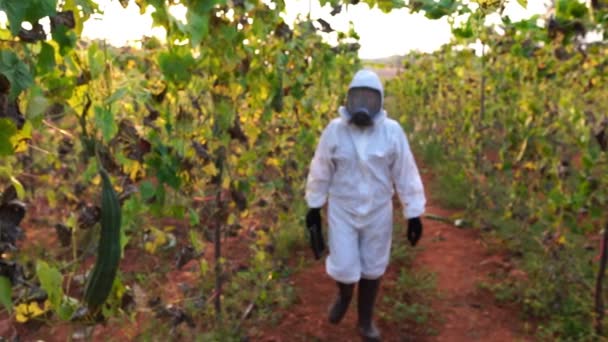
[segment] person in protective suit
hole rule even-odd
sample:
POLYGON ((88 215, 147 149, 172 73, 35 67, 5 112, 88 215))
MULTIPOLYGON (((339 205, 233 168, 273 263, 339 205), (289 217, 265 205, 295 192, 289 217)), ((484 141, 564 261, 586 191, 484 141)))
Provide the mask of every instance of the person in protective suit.
POLYGON ((346 105, 339 108, 339 117, 332 120, 323 131, 311 163, 307 180, 305 197, 309 208, 306 217, 306 224, 311 233, 311 241, 315 256, 319 258, 324 248, 321 230, 321 208, 328 202, 328 234, 329 254, 326 259, 326 273, 337 282, 338 294, 329 311, 329 321, 337 325, 345 315, 354 292, 354 287, 358 282, 358 326, 360 335, 368 341, 380 341, 380 333, 372 319, 374 305, 381 279, 389 263, 393 223, 393 210, 392 199, 395 189, 404 208, 404 215, 408 220, 408 239, 412 245, 416 245, 422 234, 422 226, 420 216, 424 213, 426 201, 423 186, 415 160, 403 129, 399 123, 388 117, 383 107, 384 92, 380 79, 374 71, 363 69, 356 73, 348 89, 346 105))

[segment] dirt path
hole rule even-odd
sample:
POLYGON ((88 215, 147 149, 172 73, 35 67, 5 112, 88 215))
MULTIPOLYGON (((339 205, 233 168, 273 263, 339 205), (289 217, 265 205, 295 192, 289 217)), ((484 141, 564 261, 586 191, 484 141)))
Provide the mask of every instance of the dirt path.
MULTIPOLYGON (((422 244, 425 249, 413 263, 416 268, 428 268, 437 274, 437 285, 441 296, 431 306, 444 322, 439 328, 437 336, 429 337, 428 341, 529 341, 533 340, 521 331, 523 324, 518 318, 516 312, 499 306, 490 293, 479 289, 478 284, 503 263, 499 257, 490 255, 482 244, 477 231, 466 229, 460 229, 448 224, 426 220, 427 235, 422 244)), ((432 200, 426 211, 445 217, 451 213, 436 206, 432 200)))
MULTIPOLYGON (((434 220, 424 219, 424 236, 419 245, 421 250, 414 261, 413 268, 424 269, 436 273, 437 285, 439 295, 433 299, 431 305, 437 322, 431 327, 438 333, 433 336, 429 335, 417 336, 404 331, 402 325, 378 320, 385 341, 446 341, 453 342, 476 341, 532 341, 521 330, 523 323, 519 320, 516 312, 499 306, 488 292, 479 289, 478 284, 483 279, 499 265, 497 257, 490 255, 480 241, 476 231, 463 229, 434 220)), ((352 305, 344 321, 337 327, 326 322, 327 307, 335 292, 335 286, 332 280, 326 277, 323 262, 315 262, 313 266, 309 267, 294 275, 293 280, 298 302, 285 312, 283 319, 275 326, 264 330, 261 338, 254 338, 253 341, 359 341, 355 328, 356 320, 356 305, 352 305)), ((441 209, 431 197, 426 212, 446 217, 452 212, 441 209)), ((398 270, 395 265, 391 265, 384 279, 394 279, 398 270)), ((384 287, 379 296, 379 311, 383 311, 384 305, 383 297, 384 287)), ((429 176, 424 176, 426 184, 430 181, 429 176)), ((386 280, 385 284, 393 283, 386 280)))

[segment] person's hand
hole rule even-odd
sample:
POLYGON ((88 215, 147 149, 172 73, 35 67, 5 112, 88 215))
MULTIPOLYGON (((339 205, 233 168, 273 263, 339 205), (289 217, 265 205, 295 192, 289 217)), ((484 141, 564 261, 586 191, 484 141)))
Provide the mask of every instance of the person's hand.
POLYGON ((415 246, 421 238, 423 229, 422 224, 422 223, 419 217, 414 217, 416 218, 412 218, 408 219, 408 227, 407 236, 409 241, 412 246, 415 246))
POLYGON ((310 208, 306 215, 306 226, 309 232, 311 248, 312 249, 316 259, 320 258, 325 249, 324 238, 323 238, 321 222, 321 208, 310 208))
POLYGON ((309 229, 315 225, 321 227, 321 208, 309 208, 309 209, 306 215, 306 225, 309 229))

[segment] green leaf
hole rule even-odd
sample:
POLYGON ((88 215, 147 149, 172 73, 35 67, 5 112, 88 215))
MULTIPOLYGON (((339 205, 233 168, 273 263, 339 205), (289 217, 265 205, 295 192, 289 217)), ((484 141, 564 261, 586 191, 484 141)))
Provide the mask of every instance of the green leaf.
POLYGON ((115 121, 115 117, 113 112, 103 107, 95 106, 95 120, 97 127, 99 127, 102 133, 104 139, 107 143, 115 136, 118 131, 118 127, 115 121))
POLYGON ((194 67, 195 61, 189 49, 177 49, 174 51, 169 53, 165 52, 160 54, 159 59, 159 65, 164 76, 168 81, 179 86, 188 83, 192 76, 191 70, 194 67))
POLYGON ((53 28, 52 33, 53 40, 54 40, 59 44, 60 48, 60 53, 63 57, 76 46, 77 38, 76 33, 67 27, 63 25, 58 25, 53 28))
MULTIPOLYGON (((151 14, 153 21, 153 26, 161 26, 167 28, 169 25, 169 14, 167 10, 167 7, 163 0, 147 0, 148 4, 154 7, 155 11, 151 14)), ((145 10, 142 7, 141 9, 143 11, 145 10)), ((141 12, 142 14, 146 12, 141 12)), ((147 6, 142 6, 145 7, 147 6)))
POLYGON ((60 307, 56 309, 56 311, 60 319, 66 321, 70 319, 75 311, 76 311, 79 304, 78 300, 72 297, 66 296, 64 296, 63 300, 60 307))
POLYGON ((377 4, 379 9, 384 13, 388 13, 394 9, 399 9, 405 7, 406 5, 404 0, 377 0, 377 4))
POLYGON ((27 103, 26 112, 26 118, 35 126, 39 125, 44 117, 43 115, 48 107, 49 106, 49 102, 47 98, 43 96, 42 88, 41 90, 38 86, 34 86, 29 93, 29 98, 27 103))
POLYGON ((15 126, 11 120, 2 118, 4 119, 0 119, 0 156, 5 156, 13 154, 14 150, 13 151, 13 146, 11 142, 11 137, 16 134, 17 130, 15 126))
POLYGON ((189 216, 190 226, 195 227, 193 226, 198 226, 200 223, 200 218, 198 213, 193 208, 189 208, 189 216))
POLYGON ((54 267, 49 266, 45 261, 39 260, 36 265, 36 273, 41 285, 42 289, 47 293, 49 300, 54 308, 57 309, 61 307, 62 300, 63 296, 63 292, 62 285, 63 277, 59 271, 54 267))
POLYGON ((191 45, 194 47, 198 46, 202 41, 208 34, 209 30, 209 14, 207 13, 201 15, 197 13, 190 9, 187 14, 188 25, 186 29, 190 35, 191 45))
POLYGON ((30 0, 26 1, 10 0, 0 0, 0 10, 4 11, 6 14, 10 24, 11 33, 15 36, 18 34, 21 28, 21 24, 25 21, 33 24, 38 22, 39 19, 56 14, 57 0, 30 0))
POLYGON ((107 104, 111 104, 119 100, 125 96, 128 92, 128 90, 126 87, 122 87, 122 88, 117 89, 113 94, 104 101, 104 104, 109 105, 107 104))
POLYGON ((11 182, 16 191, 18 198, 23 200, 25 197, 25 191, 23 186, 18 179, 12 176, 10 177, 11 181, 11 182))
POLYGON ((21 61, 17 55, 13 52, 8 50, 2 50, 0 53, 0 73, 6 77, 10 83, 9 101, 14 101, 22 91, 30 87, 33 83, 33 78, 27 65, 21 61))
POLYGON ((527 8, 528 0, 517 0, 517 1, 523 8, 527 8))
POLYGON ((89 162, 87 167, 82 174, 83 180, 83 181, 87 183, 91 181, 98 173, 98 171, 99 167, 98 167, 96 158, 91 158, 90 157, 89 162))
POLYGON ((147 200, 151 199, 154 195, 156 191, 155 187, 151 182, 147 181, 143 181, 140 186, 140 192, 142 200, 146 201, 147 200))
POLYGON ((55 54, 55 50, 53 46, 45 42, 42 42, 40 54, 38 56, 37 70, 40 75, 44 75, 54 70, 56 65, 55 54))
POLYGON ((234 119, 234 113, 232 106, 226 101, 220 101, 216 106, 216 112, 215 119, 217 122, 217 128, 219 128, 221 132, 225 132, 227 130, 232 126, 234 119))
POLYGON ((573 17, 578 19, 582 19, 583 18, 587 15, 588 11, 586 4, 575 1, 570 1, 568 9, 568 13, 573 17))
POLYGON ((465 39, 471 38, 475 35, 474 34, 473 28, 470 21, 470 19, 464 26, 452 29, 452 32, 456 38, 465 39))
POLYGON ((89 47, 87 52, 89 67, 92 79, 97 79, 103 72, 105 67, 104 58, 103 52, 99 50, 99 46, 96 42, 89 47))
MULTIPOLYGON (((28 1, 22 1, 24 2, 29 4, 29 5, 25 13, 24 20, 32 23, 37 23, 39 19, 56 14, 57 0, 32 0, 28 1)), ((18 2, 13 0, 12 2, 18 2)))
MULTIPOLYGON (((85 16, 85 18, 87 18, 92 14, 99 13, 99 6, 95 1, 91 0, 75 0, 76 4, 81 10, 85 16)), ((66 3, 71 1, 67 0, 66 3)))
POLYGON ((130 240, 130 238, 126 233, 125 229, 124 228, 120 230, 120 242, 121 252, 121 256, 124 256, 124 250, 130 240))
POLYGON ((22 21, 24 20, 25 14, 28 8, 28 1, 0 0, 0 10, 5 12, 9 22, 12 35, 15 36, 19 33, 21 26, 22 21))
POLYGON ((13 306, 12 297, 12 285, 10 279, 4 276, 0 276, 0 301, 3 305, 11 314, 13 306))
MULTIPOLYGON (((156 176, 161 183, 167 184, 174 189, 178 189, 181 183, 181 179, 179 176, 179 172, 180 158, 167 152, 167 147, 161 145, 159 148, 159 153, 146 160, 146 164, 153 170, 156 172, 156 176)), ((155 196, 157 200, 161 201, 161 197, 164 196, 164 187, 161 185, 156 188, 155 196)))

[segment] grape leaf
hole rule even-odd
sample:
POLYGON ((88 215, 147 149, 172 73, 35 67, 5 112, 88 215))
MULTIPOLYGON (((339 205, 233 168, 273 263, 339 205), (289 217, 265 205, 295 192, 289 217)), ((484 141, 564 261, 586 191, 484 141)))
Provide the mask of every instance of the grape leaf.
POLYGON ((199 14, 195 12, 190 9, 187 14, 188 25, 186 29, 190 35, 191 45, 194 47, 198 46, 202 41, 208 34, 209 30, 209 14, 199 14))
POLYGON ((141 196, 144 201, 151 199, 154 195, 156 191, 155 187, 151 182, 147 181, 143 181, 140 186, 140 192, 141 196))
POLYGON ((13 123, 13 122, 8 119, 0 119, 0 156, 5 156, 13 154, 13 147, 11 141, 11 137, 18 131, 13 123))
POLYGON ((0 53, 0 73, 4 75, 9 80, 10 84, 9 100, 11 101, 15 100, 18 95, 33 84, 33 78, 27 65, 21 61, 17 55, 13 52, 8 50, 2 50, 0 53))
POLYGON ((97 79, 103 72, 105 67, 104 56, 103 51, 100 51, 98 43, 92 43, 87 52, 89 67, 92 79, 97 79))
POLYGON ((64 56, 72 49, 76 46, 77 38, 76 33, 64 25, 57 25, 52 30, 52 35, 53 39, 59 44, 60 48, 60 55, 64 56))
POLYGON ((189 50, 178 50, 168 53, 161 53, 159 57, 159 65, 164 76, 168 81, 178 85, 182 85, 189 82, 192 76, 191 69, 195 65, 195 60, 189 50))
POLYGON ((13 36, 17 36, 21 28, 22 22, 26 21, 33 24, 38 22, 38 20, 47 16, 54 15, 56 10, 57 0, 31 0, 27 1, 5 0, 0 0, 0 10, 5 12, 10 24, 10 29, 13 36))
POLYGON ((43 115, 50 104, 48 99, 44 96, 43 91, 40 87, 34 85, 29 92, 29 97, 26 108, 26 116, 28 120, 35 126, 39 125, 42 121, 44 117, 43 115))
POLYGON ((116 134, 118 132, 118 128, 115 119, 114 113, 111 111, 101 107, 97 106, 95 108, 95 120, 97 127, 99 127, 102 133, 104 140, 109 142, 116 134))
POLYGON ((61 273, 54 267, 50 266, 44 261, 38 260, 36 264, 36 273, 40 282, 42 288, 47 294, 50 301, 54 308, 59 308, 61 304, 63 297, 63 292, 62 285, 63 277, 61 273))
POLYGON ((9 314, 12 310, 13 305, 12 300, 12 286, 10 281, 7 277, 3 276, 0 276, 0 301, 9 312, 9 314))
POLYGON ((55 55, 55 51, 53 46, 45 42, 42 41, 40 54, 38 56, 37 70, 39 75, 44 75, 54 70, 56 64, 55 55))

